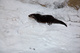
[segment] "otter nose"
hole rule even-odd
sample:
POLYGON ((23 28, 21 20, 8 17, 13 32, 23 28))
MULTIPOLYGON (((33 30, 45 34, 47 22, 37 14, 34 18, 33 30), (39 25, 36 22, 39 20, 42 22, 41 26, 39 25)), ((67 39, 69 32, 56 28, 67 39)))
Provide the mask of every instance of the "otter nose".
POLYGON ((31 15, 28 15, 28 17, 31 17, 31 15))

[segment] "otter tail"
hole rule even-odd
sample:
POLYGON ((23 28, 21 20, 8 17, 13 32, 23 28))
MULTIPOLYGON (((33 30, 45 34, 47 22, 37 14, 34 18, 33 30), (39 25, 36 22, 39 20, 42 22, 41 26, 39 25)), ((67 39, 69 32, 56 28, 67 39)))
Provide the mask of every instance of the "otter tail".
POLYGON ((65 25, 67 28, 67 26, 63 21, 57 20, 55 18, 54 23, 57 23, 65 25))

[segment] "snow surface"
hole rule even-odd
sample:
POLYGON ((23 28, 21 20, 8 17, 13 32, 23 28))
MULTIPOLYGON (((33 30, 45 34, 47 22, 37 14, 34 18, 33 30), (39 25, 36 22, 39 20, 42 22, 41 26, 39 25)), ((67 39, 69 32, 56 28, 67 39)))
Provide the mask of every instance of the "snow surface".
MULTIPOLYGON (((28 2, 28 3, 21 2, 21 0, 0 0, 0 53, 80 53, 80 10, 77 11, 72 8, 68 7, 66 7, 58 9, 47 8, 37 4, 32 4, 28 2), (69 26, 67 27, 63 26, 65 25, 57 24, 53 24, 50 26, 46 24, 38 23, 33 19, 31 19, 27 16, 32 13, 37 13, 46 14, 50 14, 57 18, 58 19, 62 20, 69 26)), ((47 1, 47 2, 51 2, 53 0, 49 1, 51 0, 47 1)), ((28 0, 22 0, 25 1, 30 1, 28 0)), ((56 0, 58 1, 60 0, 56 0)), ((41 1, 42 3, 42 0, 41 1)))

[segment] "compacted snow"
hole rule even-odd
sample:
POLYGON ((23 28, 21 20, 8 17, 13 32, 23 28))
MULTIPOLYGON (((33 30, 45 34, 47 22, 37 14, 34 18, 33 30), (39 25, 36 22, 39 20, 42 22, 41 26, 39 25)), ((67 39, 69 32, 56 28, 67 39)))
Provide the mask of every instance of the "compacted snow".
MULTIPOLYGON (((50 7, 52 8, 48 7, 44 7, 38 4, 32 3, 28 1, 30 0, 22 0, 24 1, 20 0, 0 0, 0 53, 80 53, 80 10, 78 10, 78 11, 74 9, 67 6, 63 8, 57 9, 50 7), (58 19, 59 19, 65 22, 68 26, 68 27, 63 26, 65 25, 58 24, 54 24, 50 25, 50 26, 46 24, 38 23, 33 19, 31 19, 27 16, 32 13, 48 14, 52 15, 58 19), (27 1, 29 2, 26 2, 27 1)), ((52 0, 50 1, 44 1, 45 4, 47 2, 52 2, 52 0)), ((39 2, 43 2, 42 0, 41 1, 39 0, 39 2)), ((59 0, 56 1, 59 2, 59 0)))

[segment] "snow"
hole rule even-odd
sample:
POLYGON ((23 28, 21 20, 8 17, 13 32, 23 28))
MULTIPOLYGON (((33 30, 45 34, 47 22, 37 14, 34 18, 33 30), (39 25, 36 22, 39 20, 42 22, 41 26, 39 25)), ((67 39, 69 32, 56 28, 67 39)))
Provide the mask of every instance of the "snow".
MULTIPOLYGON (((63 8, 57 9, 55 9, 47 7, 47 8, 42 6, 38 4, 35 4, 27 2, 28 1, 30 1, 28 0, 22 0, 26 2, 25 3, 20 0, 0 0, 0 26, 1 24, 0 29, 0 53, 80 53, 80 14, 79 16, 80 12, 80 8, 78 11, 74 9, 67 6, 63 8), (27 16, 32 13, 49 14, 50 14, 57 18, 58 19, 62 20, 69 26, 67 27, 63 26, 65 25, 57 24, 53 24, 50 26, 46 24, 38 23, 33 19, 31 19, 27 16)), ((50 2, 50 0, 45 1, 39 0, 38 2, 42 3, 43 4, 47 2, 49 2, 49 5, 52 0, 50 2)), ((38 0, 29 0, 31 1, 36 1, 38 0)), ((58 0, 53 0, 58 2, 60 1, 58 0)), ((65 0, 61 0, 63 1, 65 0)))

